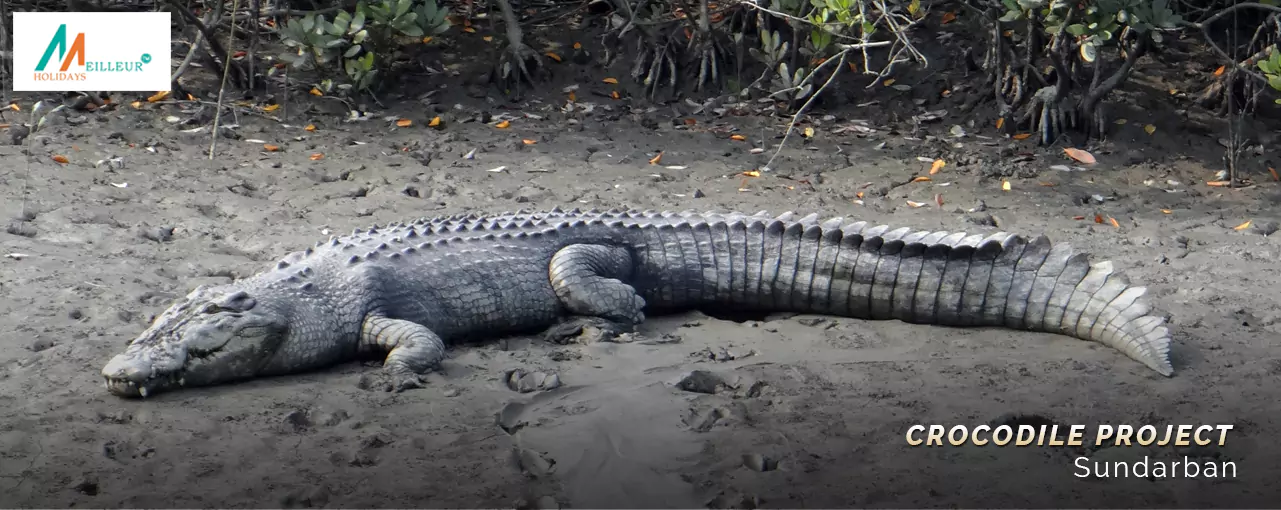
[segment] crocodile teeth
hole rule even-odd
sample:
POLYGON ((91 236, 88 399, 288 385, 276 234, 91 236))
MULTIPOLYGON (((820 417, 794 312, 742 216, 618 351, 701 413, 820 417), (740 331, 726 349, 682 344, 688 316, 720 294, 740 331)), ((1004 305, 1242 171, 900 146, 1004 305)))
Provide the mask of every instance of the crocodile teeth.
POLYGON ((144 386, 140 386, 139 389, 139 393, 142 398, 146 398, 148 395, 148 391, 146 387, 144 386))

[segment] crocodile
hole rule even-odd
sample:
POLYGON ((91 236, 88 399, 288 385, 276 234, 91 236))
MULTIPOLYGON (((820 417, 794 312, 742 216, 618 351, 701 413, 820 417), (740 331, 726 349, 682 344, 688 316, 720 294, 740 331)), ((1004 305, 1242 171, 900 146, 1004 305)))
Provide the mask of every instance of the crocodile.
POLYGON ((1068 244, 1003 232, 980 234, 900 228, 811 214, 561 209, 439 216, 357 230, 289 254, 261 273, 229 283, 199 286, 170 306, 102 368, 108 392, 123 397, 144 397, 164 391, 314 370, 363 357, 382 358, 383 368, 368 375, 385 389, 399 391, 419 387, 447 354, 445 345, 524 332, 568 330, 593 324, 628 332, 650 315, 693 309, 807 313, 957 327, 996 327, 1053 333, 1103 343, 1167 377, 1174 373, 1169 358, 1170 336, 1164 316, 1154 314, 1145 287, 1135 285, 1109 261, 1094 262, 1068 244))

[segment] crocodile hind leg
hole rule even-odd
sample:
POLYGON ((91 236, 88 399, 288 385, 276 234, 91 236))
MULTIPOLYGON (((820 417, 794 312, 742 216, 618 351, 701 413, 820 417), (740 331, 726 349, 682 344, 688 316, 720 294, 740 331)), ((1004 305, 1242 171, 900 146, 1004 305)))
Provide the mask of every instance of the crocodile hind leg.
POLYGON ((421 375, 438 366, 445 355, 445 347, 443 341, 434 333, 424 326, 413 322, 374 315, 369 315, 362 324, 360 343, 362 350, 387 352, 379 385, 392 391, 399 392, 409 389, 422 387, 424 383, 421 375))
POLYGON ((573 316, 548 330, 544 336, 551 341, 563 342, 584 332, 585 328, 595 327, 609 337, 630 331, 643 320, 645 302, 631 285, 623 282, 631 276, 632 260, 630 252, 625 248, 601 245, 576 244, 568 246, 560 250, 553 256, 549 265, 549 281, 561 303, 573 316))

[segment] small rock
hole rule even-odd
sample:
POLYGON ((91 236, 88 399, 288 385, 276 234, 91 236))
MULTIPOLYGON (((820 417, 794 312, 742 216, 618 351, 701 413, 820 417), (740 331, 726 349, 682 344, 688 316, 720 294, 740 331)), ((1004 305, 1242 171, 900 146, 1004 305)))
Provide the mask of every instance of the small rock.
POLYGON ((46 338, 38 338, 30 344, 29 349, 34 352, 41 352, 49 349, 55 346, 55 344, 53 340, 46 338))
POLYGON ((162 243, 171 241, 175 230, 173 227, 159 226, 157 227, 143 227, 140 231, 141 237, 153 241, 162 243))
POLYGON ((700 370, 695 370, 683 378, 677 385, 679 389, 695 393, 714 394, 730 389, 736 388, 736 384, 726 380, 719 375, 710 371, 700 370))
POLYGON ((6 229, 6 232, 10 234, 25 237, 35 237, 38 232, 35 226, 26 221, 17 221, 9 224, 6 229))

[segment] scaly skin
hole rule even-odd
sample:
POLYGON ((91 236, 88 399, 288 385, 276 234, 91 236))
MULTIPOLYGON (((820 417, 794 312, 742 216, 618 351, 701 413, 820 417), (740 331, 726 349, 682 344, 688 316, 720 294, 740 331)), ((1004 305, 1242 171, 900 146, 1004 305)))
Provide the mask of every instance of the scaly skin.
POLYGON ((386 353, 382 378, 397 391, 422 385, 420 377, 444 357, 445 344, 587 321, 605 322, 627 329, 644 320, 645 313, 720 306, 767 311, 788 311, 955 326, 993 326, 1062 334, 1110 345, 1165 376, 1174 373, 1168 358, 1169 336, 1162 317, 1152 315, 1143 287, 1134 286, 1108 262, 1090 264, 1086 255, 1040 236, 1032 240, 1002 232, 986 235, 920 231, 810 216, 727 213, 611 211, 555 211, 440 217, 357 232, 287 256, 272 269, 227 285, 199 287, 166 311, 103 370, 109 392, 122 396, 144 396, 167 390, 319 369, 370 353, 386 353))

